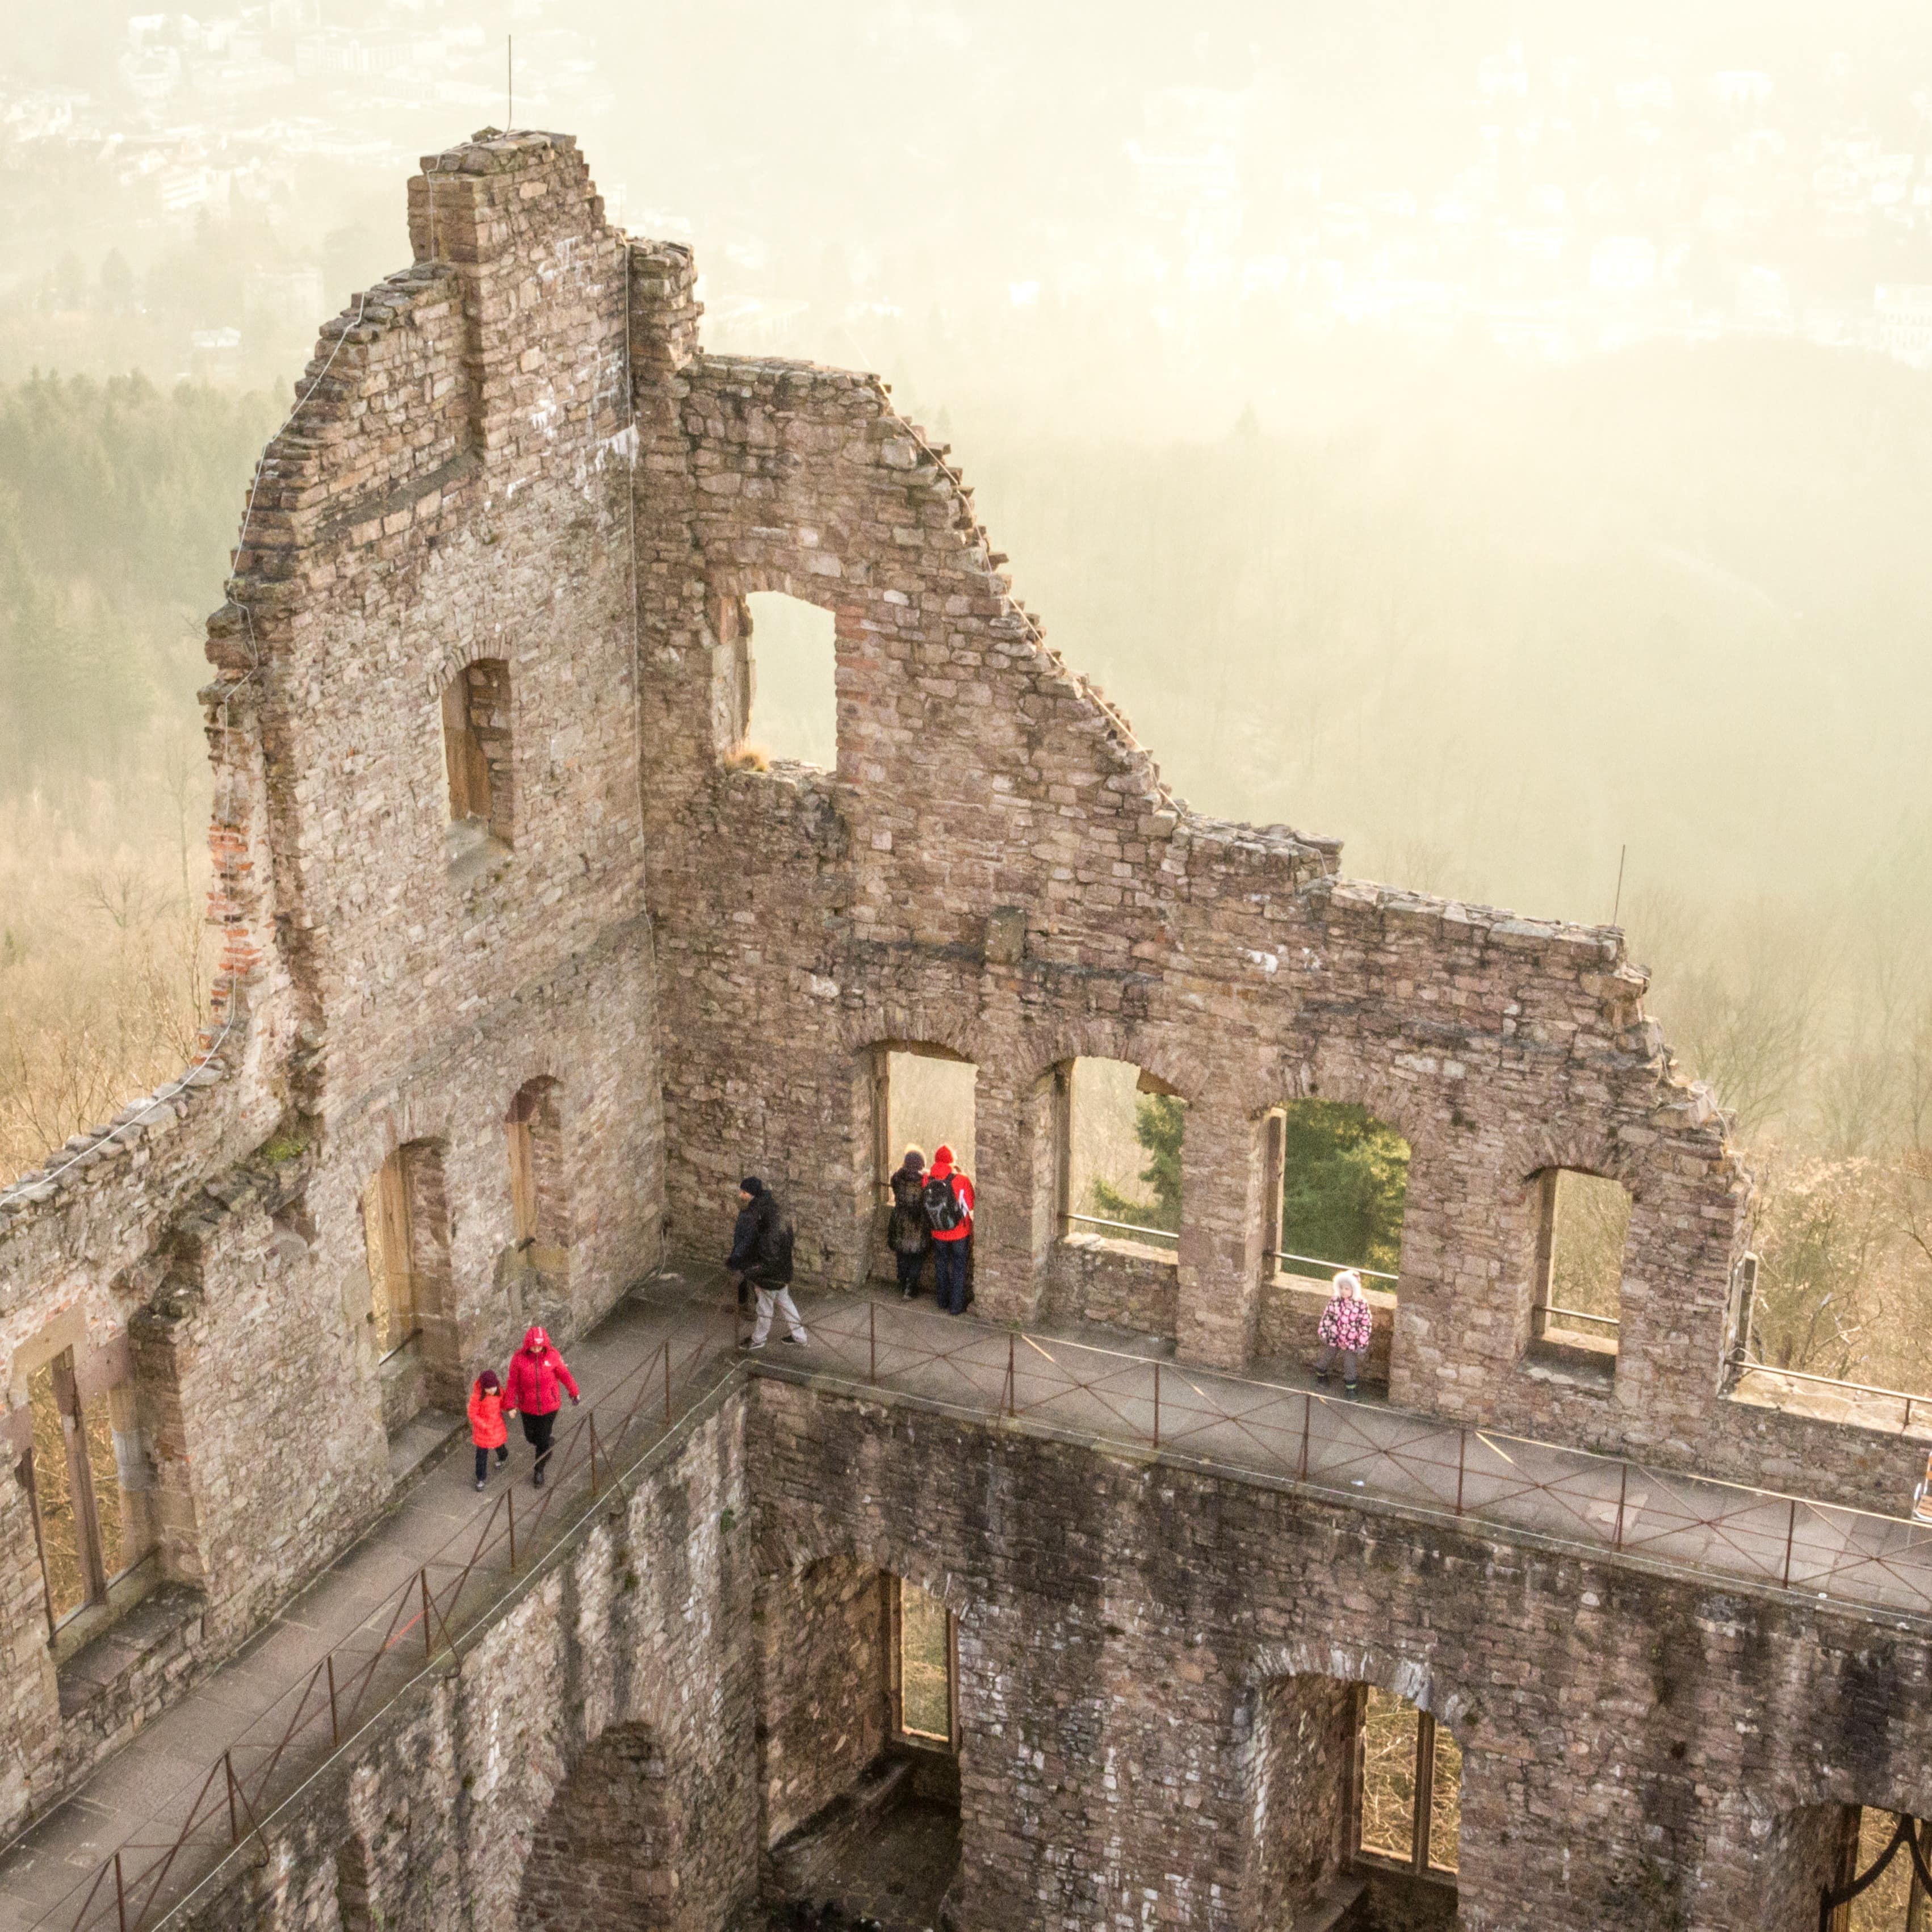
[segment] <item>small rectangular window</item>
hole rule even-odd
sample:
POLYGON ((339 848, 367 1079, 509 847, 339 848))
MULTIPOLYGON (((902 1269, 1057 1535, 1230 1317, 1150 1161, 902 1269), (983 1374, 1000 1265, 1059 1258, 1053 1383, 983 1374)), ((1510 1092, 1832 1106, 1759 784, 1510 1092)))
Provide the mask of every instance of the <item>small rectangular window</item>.
POLYGON ((956 1637, 952 1617, 944 1603, 911 1584, 895 1578, 893 1610, 893 1657, 896 1730, 902 1736, 925 1742, 950 1746, 956 1735, 955 1651, 956 1637))
POLYGON ((1415 1875, 1453 1879, 1458 1866, 1462 1756, 1456 1742, 1430 1714, 1376 1688, 1367 1687, 1360 1695, 1358 1711, 1352 1839, 1357 1856, 1372 1864, 1397 1866, 1415 1875))
POLYGON ((1631 1196, 1614 1180, 1567 1169, 1546 1168, 1536 1178, 1538 1227, 1532 1334, 1534 1340, 1576 1346, 1610 1358, 1616 1354, 1621 1325, 1621 1282, 1631 1210, 1631 1196))

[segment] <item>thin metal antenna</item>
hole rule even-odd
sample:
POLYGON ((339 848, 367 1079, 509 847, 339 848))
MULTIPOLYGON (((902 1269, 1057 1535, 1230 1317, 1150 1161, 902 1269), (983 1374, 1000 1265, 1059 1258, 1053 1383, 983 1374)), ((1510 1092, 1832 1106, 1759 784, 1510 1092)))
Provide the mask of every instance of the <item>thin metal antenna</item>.
POLYGON ((509 132, 514 124, 514 76, 513 35, 506 34, 506 133, 509 132))
POLYGON ((1628 848, 1627 843, 1620 847, 1619 863, 1612 916, 1610 923, 1613 927, 1617 924, 1628 848))

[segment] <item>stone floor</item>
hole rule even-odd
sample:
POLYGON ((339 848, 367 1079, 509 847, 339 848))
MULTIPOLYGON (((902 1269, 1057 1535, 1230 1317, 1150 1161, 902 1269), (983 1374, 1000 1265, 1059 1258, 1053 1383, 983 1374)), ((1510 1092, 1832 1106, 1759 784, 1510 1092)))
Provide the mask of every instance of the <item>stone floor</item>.
POLYGON ((775 1850, 766 1882, 772 1897, 739 1929, 739 1932, 941 1932, 943 1904, 959 1868, 959 1820, 958 1804, 914 1795, 913 1778, 902 1776, 866 1803, 842 1801, 775 1850))

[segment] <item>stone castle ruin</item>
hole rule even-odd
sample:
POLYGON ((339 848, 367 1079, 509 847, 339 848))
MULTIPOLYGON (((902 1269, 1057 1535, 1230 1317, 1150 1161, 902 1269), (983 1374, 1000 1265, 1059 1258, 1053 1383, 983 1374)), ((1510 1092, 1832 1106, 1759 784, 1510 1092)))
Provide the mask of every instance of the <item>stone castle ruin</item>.
MULTIPOLYGON (((1707 1094, 1678 1079, 1616 930, 1540 922, 1346 879, 1334 842, 1202 817, 1017 599, 958 470, 869 375, 705 351, 691 251, 614 230, 569 137, 490 132, 427 161, 408 189, 413 261, 326 326, 290 420, 262 455, 208 651, 220 988, 202 1061, 0 1193, 0 1355, 12 1449, 0 1480, 0 1810, 8 1876, 177 1704, 270 1658, 284 1606, 452 1463, 417 1466, 455 1427, 470 1380, 540 1318, 574 1348, 728 1238, 738 1176, 761 1172, 790 1205, 812 1323, 860 1350, 727 1366, 676 1413, 666 1343, 662 1440, 466 1634, 421 1639, 430 1667, 313 1757, 298 1798, 242 1814, 176 1916, 241 1927, 724 1927, 746 1922, 813 1821, 855 1808, 896 1761, 958 1822, 947 1921, 964 1928, 1418 1925, 1806 1928, 1856 1864, 1860 1816, 1932 1817, 1932 1551, 1902 1522, 1932 1416, 1822 1418, 1748 1368, 1748 1184, 1707 1094), (1376 1398, 1345 1418, 1295 1392, 1272 1472, 1162 1436, 1160 1402, 1288 1401, 1310 1357, 1324 1286, 1280 1262, 1283 1120, 1311 1097, 1364 1107, 1410 1150, 1398 1268, 1376 1304, 1376 1398), (878 1272, 896 1078, 943 1062, 970 1099, 980 1199, 973 1323, 998 1372, 978 1408, 880 1367, 888 1315, 854 1298, 878 1272), (1101 1060, 1186 1106, 1177 1240, 1084 1218, 1066 1178, 1080 1064, 1101 1060), (746 755, 759 596, 779 592, 830 612, 836 632, 836 760, 825 770, 746 755), (1022 1377, 1100 1324, 1128 1376, 1162 1364, 1146 1446, 1024 1413, 1022 1377), (1553 1228, 1572 1180, 1612 1188, 1622 1243, 1608 1306, 1566 1315, 1553 1228), (1475 1484, 1546 1454, 1597 1484, 1570 1528, 1480 1514, 1475 1484), (1315 1473, 1308 1443, 1376 1418, 1387 1457, 1436 1444, 1423 1490, 1315 1473), (944 1720, 911 1726, 898 1633, 914 1599, 944 1606, 944 1720), (1408 1724, 1409 1814, 1364 1816, 1369 1711, 1408 1724), (1727 1483, 1738 1513, 1661 1555, 1640 1527, 1727 1483)), ((113 1924, 112 1842, 68 1861, 97 1891, 29 1924, 113 1924)))

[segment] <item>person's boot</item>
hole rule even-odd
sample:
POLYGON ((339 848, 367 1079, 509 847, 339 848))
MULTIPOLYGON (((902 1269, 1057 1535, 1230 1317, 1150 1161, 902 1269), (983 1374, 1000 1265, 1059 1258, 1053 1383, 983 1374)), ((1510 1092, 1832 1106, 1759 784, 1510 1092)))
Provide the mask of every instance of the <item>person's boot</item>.
POLYGON ((1347 1399, 1352 1401, 1358 1399, 1358 1385, 1352 1382, 1344 1384, 1344 1394, 1347 1399))
POLYGON ((476 1479, 475 1487, 478 1492, 483 1492, 487 1487, 487 1478, 479 1477, 476 1479))
POLYGON ((1318 1370, 1315 1372, 1315 1378, 1318 1384, 1324 1387, 1328 1386, 1330 1380, 1330 1376, 1328 1371, 1318 1370))
POLYGON ((540 1463, 533 1472, 532 1482, 534 1488, 542 1489, 545 1484, 545 1470, 540 1463))

